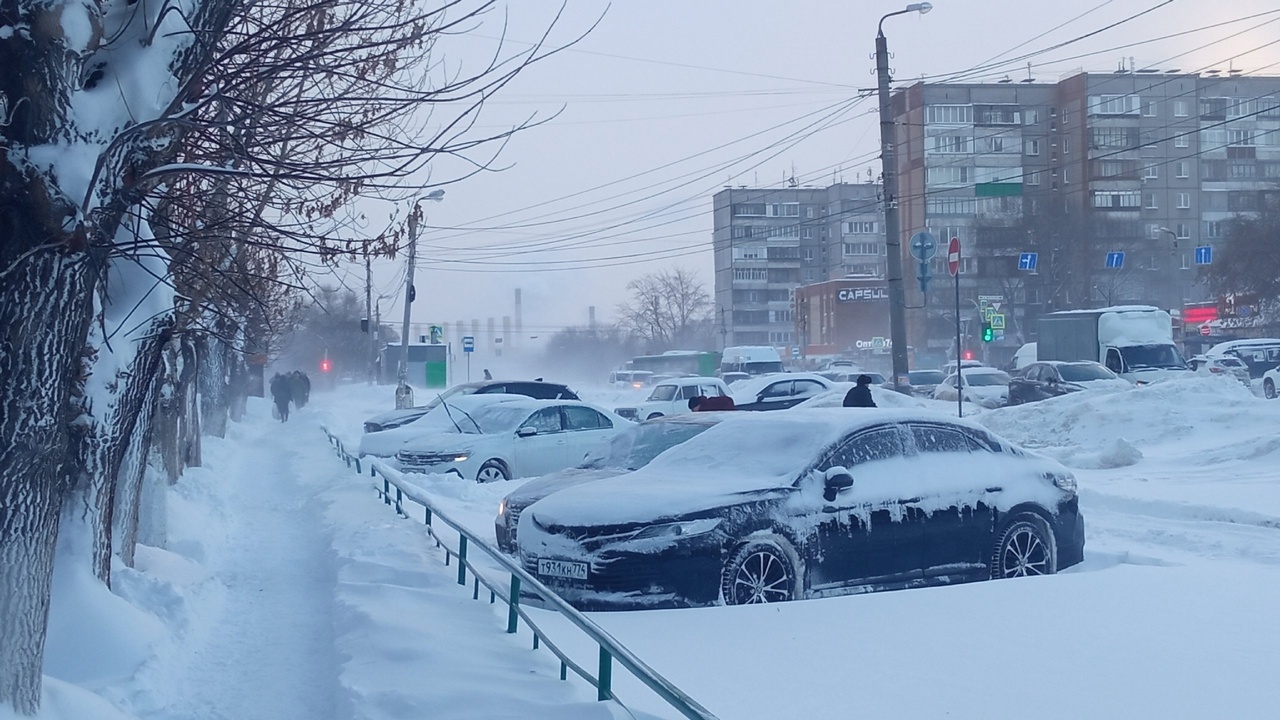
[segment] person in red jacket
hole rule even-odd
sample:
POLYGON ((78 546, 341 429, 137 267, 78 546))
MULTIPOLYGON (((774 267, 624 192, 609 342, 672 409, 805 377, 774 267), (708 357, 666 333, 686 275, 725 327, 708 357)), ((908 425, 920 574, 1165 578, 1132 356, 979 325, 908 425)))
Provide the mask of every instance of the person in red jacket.
POLYGON ((735 410, 736 407, 731 397, 727 396, 697 396, 690 399, 689 404, 691 411, 698 412, 722 411, 735 410))

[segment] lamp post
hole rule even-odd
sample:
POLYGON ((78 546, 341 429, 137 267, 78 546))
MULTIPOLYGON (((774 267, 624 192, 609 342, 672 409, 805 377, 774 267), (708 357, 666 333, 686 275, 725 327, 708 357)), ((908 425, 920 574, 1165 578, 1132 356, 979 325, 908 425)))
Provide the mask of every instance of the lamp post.
POLYGON ((1172 240, 1168 294, 1171 298, 1168 309, 1172 312, 1176 306, 1181 314, 1182 296, 1179 279, 1180 263, 1178 242, 1179 238, 1176 232, 1166 227, 1159 227, 1160 231, 1169 234, 1172 240))
POLYGON ((882 28, 884 20, 890 17, 914 12, 924 14, 932 10, 932 5, 926 2, 908 4, 905 9, 884 15, 879 21, 876 42, 876 67, 877 73, 885 224, 893 383, 896 391, 904 393, 909 392, 905 306, 905 291, 903 277, 898 208, 898 185, 896 171, 896 153, 894 137, 894 126, 890 101, 890 73, 888 62, 887 42, 882 28))
MULTIPOLYGON (((406 275, 405 297, 402 330, 402 351, 398 371, 398 381, 395 396, 396 409, 412 408, 414 404, 413 392, 407 380, 409 356, 411 305, 415 294, 413 283, 416 258, 416 245, 420 220, 422 219, 422 209, 415 198, 414 207, 408 219, 409 244, 408 263, 406 275)), ((421 199, 438 202, 442 201, 445 193, 443 189, 436 189, 421 199)))

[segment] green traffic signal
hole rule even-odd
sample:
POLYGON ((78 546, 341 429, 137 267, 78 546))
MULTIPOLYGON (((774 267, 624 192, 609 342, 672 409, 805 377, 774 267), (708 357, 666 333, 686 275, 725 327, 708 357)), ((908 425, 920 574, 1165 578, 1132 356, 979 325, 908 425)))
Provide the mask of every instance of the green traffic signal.
POLYGON ((982 342, 992 342, 994 339, 994 331, 990 323, 984 323, 982 327, 982 342))

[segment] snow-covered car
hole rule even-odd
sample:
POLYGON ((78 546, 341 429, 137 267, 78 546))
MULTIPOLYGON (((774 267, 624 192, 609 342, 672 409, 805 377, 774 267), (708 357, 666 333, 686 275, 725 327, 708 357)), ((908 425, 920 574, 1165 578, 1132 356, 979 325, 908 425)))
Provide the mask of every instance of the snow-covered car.
POLYGON ((737 383, 731 389, 731 396, 737 410, 779 410, 793 407, 809 398, 823 393, 835 385, 832 381, 815 373, 773 373, 754 377, 750 380, 737 383))
POLYGON ((1099 363, 1088 361, 1038 361, 1027 366, 1010 379, 1008 384, 1007 405, 1014 405, 1038 401, 1088 389, 1093 390, 1129 390, 1134 386, 1099 363))
POLYGON ((642 402, 632 406, 616 407, 613 412, 635 422, 666 416, 690 412, 688 404, 689 399, 700 396, 713 397, 729 395, 729 389, 721 379, 717 378, 693 376, 666 380, 654 386, 648 398, 642 402))
MULTIPOLYGON (((794 410, 843 407, 843 402, 848 391, 854 387, 855 383, 837 383, 830 389, 818 395, 812 397, 795 406, 794 410)), ((881 386, 871 386, 871 393, 878 408, 927 408, 926 402, 916 397, 905 395, 881 386)))
MULTIPOLYGON (((981 362, 976 360, 961 360, 961 365, 962 369, 977 368, 983 368, 988 367, 981 362)), ((949 361, 939 368, 945 376, 949 376, 955 373, 956 361, 949 361)))
POLYGON ((722 373, 721 376, 722 381, 728 386, 732 386, 734 383, 750 379, 752 377, 750 374, 743 372, 732 371, 722 373))
MULTIPOLYGON (((963 397, 965 402, 970 402, 986 408, 996 408, 1005 405, 1008 397, 1008 388, 1011 377, 1003 371, 993 368, 983 366, 963 369, 959 376, 960 380, 963 384, 963 397)), ((933 399, 955 402, 961 390, 957 387, 957 374, 951 374, 934 389, 933 399)))
POLYGON ((1205 355, 1198 355, 1188 360, 1188 366, 1196 373, 1202 375, 1221 375, 1233 377, 1248 387, 1251 381, 1249 368, 1243 360, 1238 357, 1226 355, 1213 356, 1205 355))
POLYGON ((659 418, 629 427, 613 437, 599 454, 591 454, 578 466, 531 480, 505 496, 501 501, 495 521, 495 534, 499 549, 514 555, 519 516, 525 508, 556 491, 633 471, 646 465, 661 453, 693 437, 720 422, 724 415, 720 413, 687 413, 683 415, 659 418))
POLYGON ((860 375, 866 375, 871 378, 872 385, 882 385, 886 383, 886 379, 881 373, 873 371, 869 371, 856 368, 843 368, 839 369, 819 371, 818 374, 834 382, 840 383, 849 382, 855 382, 860 375))
POLYGON ((487 380, 457 385, 433 396, 425 405, 390 411, 368 418, 363 424, 364 433, 375 433, 403 426, 425 415, 444 400, 472 394, 513 394, 539 399, 579 399, 576 393, 563 384, 546 382, 540 379, 533 380, 487 380))
POLYGON ((1268 399, 1276 399, 1280 385, 1280 366, 1264 372, 1262 380, 1263 390, 1264 397, 1268 399))
POLYGON ((484 393, 468 395, 456 395, 445 401, 434 406, 424 415, 406 424, 376 432, 368 432, 361 436, 358 453, 360 457, 371 456, 392 459, 405 443, 425 435, 463 432, 463 427, 471 427, 466 416, 489 404, 530 399, 526 396, 501 393, 484 393))
POLYGON ((609 382, 610 386, 621 387, 640 388, 644 387, 648 379, 652 377, 654 373, 650 371, 617 371, 610 373, 609 382))
POLYGON ((912 370, 907 373, 912 394, 921 397, 931 397, 938 384, 945 380, 946 375, 941 370, 912 370))
POLYGON ((426 434, 403 444, 394 458, 403 472, 454 473, 465 479, 487 482, 542 475, 576 465, 632 423, 608 411, 579 401, 525 399, 486 405, 459 422, 462 432, 426 434))
POLYGON ((1054 573, 1083 560, 1084 528, 1073 475, 1054 460, 1025 452, 973 423, 921 410, 876 410, 817 409, 772 414, 726 413, 722 422, 659 456, 638 471, 557 491, 525 509, 518 523, 518 553, 523 565, 576 607, 588 610, 761 603, 938 584, 1054 573))

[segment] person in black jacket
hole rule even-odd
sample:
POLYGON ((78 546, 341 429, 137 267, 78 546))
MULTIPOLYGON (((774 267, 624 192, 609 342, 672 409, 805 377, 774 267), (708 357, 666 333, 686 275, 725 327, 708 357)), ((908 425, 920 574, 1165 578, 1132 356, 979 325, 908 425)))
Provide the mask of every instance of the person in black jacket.
POLYGON ((284 375, 278 373, 270 380, 270 389, 276 408, 279 419, 283 422, 288 421, 289 411, 289 406, 291 399, 291 385, 290 378, 284 375))
POLYGON ((849 390, 844 399, 843 404, 844 407, 877 407, 872 397, 870 386, 872 379, 867 375, 863 374, 858 376, 855 387, 849 390))

